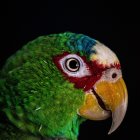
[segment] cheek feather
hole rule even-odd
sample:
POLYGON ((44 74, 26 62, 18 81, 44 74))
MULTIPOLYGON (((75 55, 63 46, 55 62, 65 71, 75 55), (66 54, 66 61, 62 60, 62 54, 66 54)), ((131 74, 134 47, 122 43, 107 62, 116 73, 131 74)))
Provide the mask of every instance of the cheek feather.
POLYGON ((93 86, 96 82, 96 81, 100 79, 100 77, 94 77, 92 76, 88 77, 89 76, 81 78, 71 77, 66 77, 68 81, 69 80, 71 83, 74 83, 74 87, 80 89, 84 89, 82 90, 87 91, 93 87, 93 86))

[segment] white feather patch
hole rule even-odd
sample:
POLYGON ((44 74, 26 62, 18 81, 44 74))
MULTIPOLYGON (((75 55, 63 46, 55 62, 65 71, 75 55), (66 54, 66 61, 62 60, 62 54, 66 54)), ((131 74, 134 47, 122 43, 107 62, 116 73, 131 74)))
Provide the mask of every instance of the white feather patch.
POLYGON ((92 53, 90 57, 90 58, 93 62, 94 60, 98 62, 98 63, 103 65, 106 66, 110 66, 112 64, 119 64, 119 61, 116 55, 116 54, 103 44, 97 41, 97 44, 93 46, 92 51, 94 51, 97 53, 92 53))

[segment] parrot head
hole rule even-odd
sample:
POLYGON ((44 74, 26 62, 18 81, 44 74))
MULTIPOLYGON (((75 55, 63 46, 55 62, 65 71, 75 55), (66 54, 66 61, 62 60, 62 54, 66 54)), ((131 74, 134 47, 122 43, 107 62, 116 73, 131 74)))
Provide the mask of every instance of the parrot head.
POLYGON ((109 134, 116 130, 121 123, 125 115, 127 107, 128 98, 126 86, 122 76, 120 63, 115 53, 103 44, 96 40, 82 34, 78 34, 66 32, 61 34, 54 34, 47 36, 43 36, 31 42, 30 42, 15 54, 8 59, 6 64, 1 71, 1 83, 0 81, 1 97, 0 104, 2 104, 2 110, 13 124, 21 130, 30 132, 36 135, 40 135, 44 137, 65 137, 73 140, 77 138, 79 125, 84 119, 97 120, 103 120, 112 116, 112 125, 109 131, 109 134))

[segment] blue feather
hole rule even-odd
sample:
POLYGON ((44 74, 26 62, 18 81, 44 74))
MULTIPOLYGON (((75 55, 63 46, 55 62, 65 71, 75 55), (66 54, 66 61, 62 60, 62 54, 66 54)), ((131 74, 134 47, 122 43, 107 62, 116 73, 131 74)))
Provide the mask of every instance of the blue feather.
POLYGON ((74 51, 81 52, 81 51, 88 55, 92 53, 94 53, 96 52, 92 50, 93 46, 95 46, 97 42, 95 42, 97 41, 89 37, 82 34, 78 35, 80 34, 71 34, 69 37, 69 39, 67 43, 67 45, 70 49, 70 50, 74 51))

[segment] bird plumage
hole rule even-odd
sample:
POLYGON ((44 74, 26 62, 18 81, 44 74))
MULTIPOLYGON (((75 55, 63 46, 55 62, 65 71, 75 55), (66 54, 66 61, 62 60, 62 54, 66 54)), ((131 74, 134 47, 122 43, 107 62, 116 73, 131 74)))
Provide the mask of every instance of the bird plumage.
MULTIPOLYGON (((78 109, 84 104, 85 100, 85 91, 89 90, 94 84, 101 76, 102 71, 106 69, 105 65, 99 64, 99 69, 97 62, 99 57, 92 57, 93 55, 97 53, 97 49, 93 49, 98 43, 97 41, 89 37, 82 34, 78 34, 67 32, 66 33, 56 34, 45 36, 40 37, 30 42, 17 52, 9 58, 0 73, 0 103, 1 109, 0 111, 2 115, 0 123, 0 132, 2 135, 0 138, 6 139, 27 139, 27 137, 32 140, 36 139, 47 138, 58 138, 62 139, 65 138, 69 140, 76 140, 78 135, 79 130, 79 126, 85 119, 77 113, 78 109), (88 81, 88 70, 91 68, 84 67, 87 71, 87 78, 85 75, 86 73, 84 69, 82 78, 79 82, 80 77, 72 77, 64 72, 59 64, 60 56, 64 54, 66 55, 71 54, 78 56, 84 64, 90 64, 91 56, 93 60, 97 59, 93 65, 98 68, 93 75, 96 75, 87 85, 88 89, 84 90, 85 83, 88 81), (5 117, 5 121, 1 120, 5 117), (6 123, 9 125, 5 127, 6 123)), ((120 62, 116 61, 109 65, 114 68, 119 65, 120 62)), ((68 64, 72 62, 69 60, 68 64)), ((75 64, 74 60, 72 63, 75 64)), ((107 64, 107 68, 109 67, 107 64)), ((80 76, 82 75, 80 72, 80 76)))

